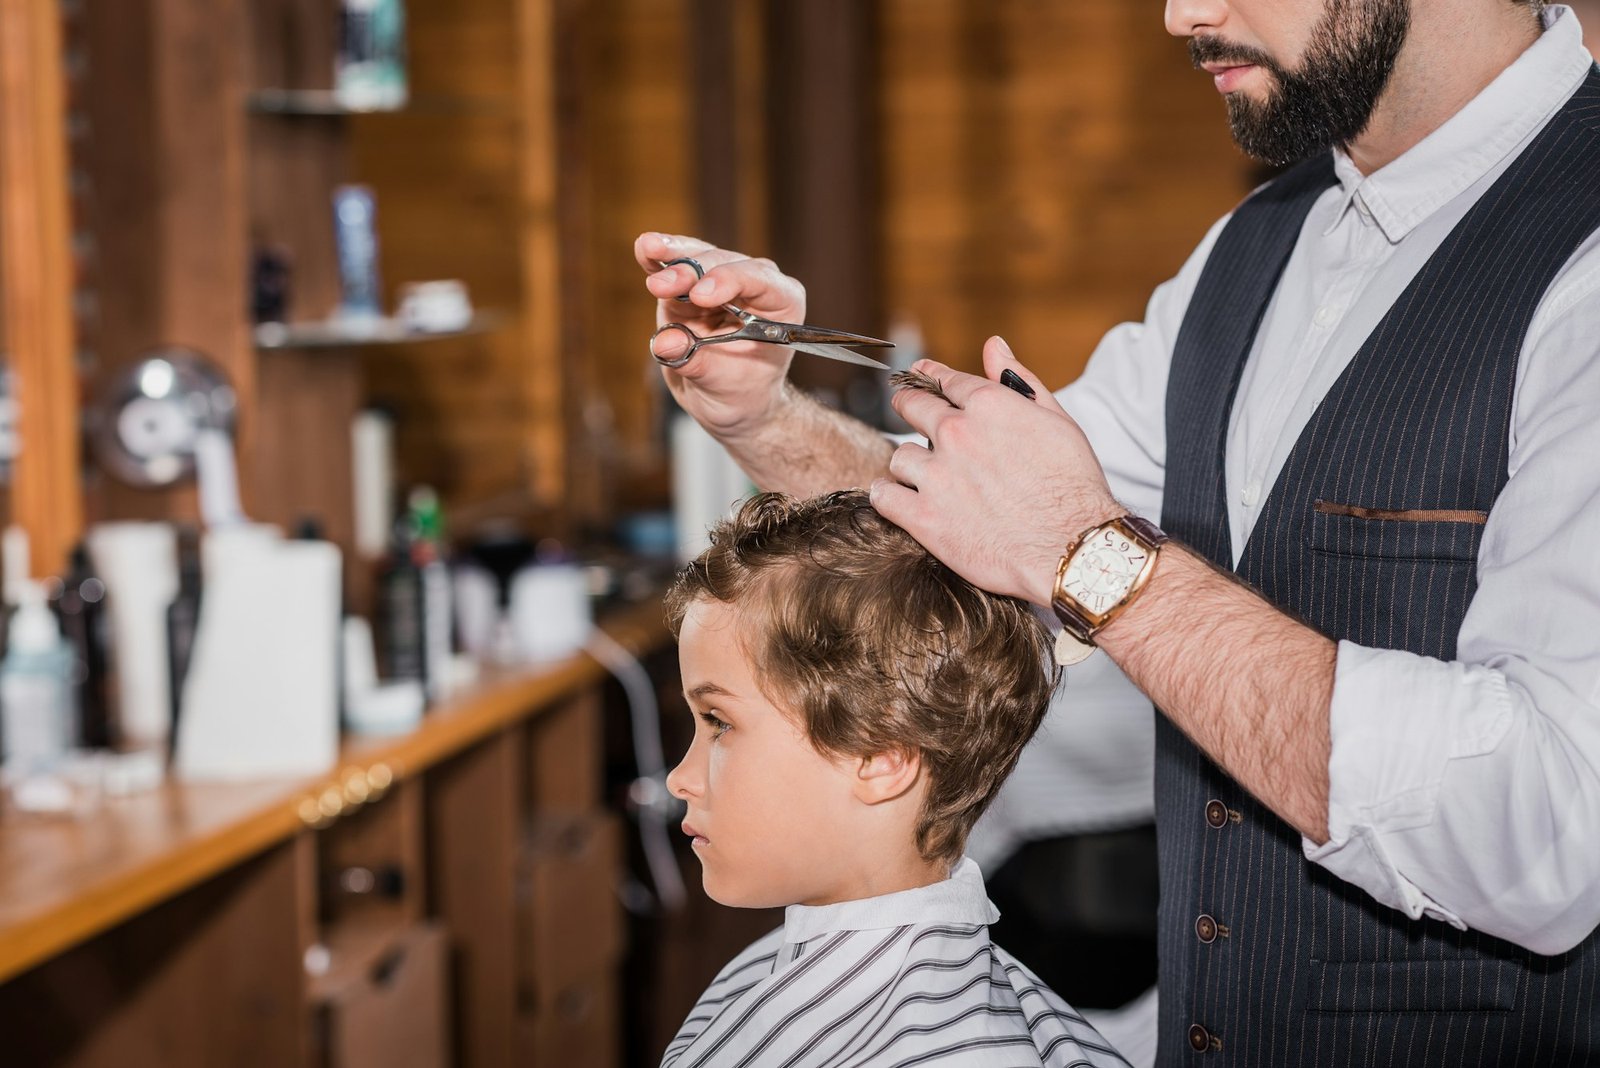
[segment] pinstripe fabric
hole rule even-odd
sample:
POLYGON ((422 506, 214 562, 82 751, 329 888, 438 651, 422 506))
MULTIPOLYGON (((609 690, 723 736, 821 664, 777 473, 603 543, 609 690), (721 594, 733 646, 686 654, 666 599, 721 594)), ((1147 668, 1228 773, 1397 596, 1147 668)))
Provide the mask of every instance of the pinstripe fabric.
MULTIPOLYGON (((1480 523, 1365 518, 1354 509, 1489 511, 1504 484, 1517 357, 1540 297, 1575 248, 1600 225, 1600 71, 1597 66, 1583 87, 1472 210, 1399 298, 1316 411, 1286 463, 1238 562, 1237 572, 1272 601, 1333 638, 1450 660, 1474 584, 1480 523)), ((1600 1063, 1600 938, 1557 958, 1538 957, 1509 943, 1392 911, 1303 858, 1299 836, 1245 793, 1158 716, 1156 788, 1162 877, 1160 1065, 1179 1065, 1197 1058, 1187 1039, 1195 1023, 1216 1040, 1205 1061, 1241 1065, 1574 1065, 1600 1063), (1204 944, 1194 926, 1202 912, 1228 929, 1226 935, 1204 944)), ((1209 259, 1175 348, 1168 397, 1168 460, 1162 527, 1223 567, 1231 562, 1222 455, 1233 398, 1257 328, 1313 201, 1334 179, 1326 158, 1293 170, 1239 208, 1209 259)))
POLYGON ((988 937, 988 924, 997 914, 986 898, 977 866, 968 859, 947 884, 820 908, 790 907, 784 927, 755 942, 725 967, 704 993, 663 1055, 662 1068, 908 1068, 913 1065, 944 1065, 953 1068, 1127 1068, 1127 1062, 1076 1012, 988 937))

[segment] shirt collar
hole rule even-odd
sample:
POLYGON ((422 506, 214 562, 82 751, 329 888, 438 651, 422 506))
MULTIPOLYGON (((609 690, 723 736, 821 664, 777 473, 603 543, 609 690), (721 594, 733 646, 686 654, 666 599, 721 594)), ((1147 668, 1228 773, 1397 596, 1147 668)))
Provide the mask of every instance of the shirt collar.
POLYGON ((1430 215, 1484 177, 1547 122, 1553 113, 1579 88, 1594 61, 1584 47, 1578 21, 1569 7, 1551 6, 1542 13, 1545 29, 1541 37, 1474 99, 1410 150, 1370 176, 1364 176, 1341 148, 1334 151, 1335 170, 1343 191, 1334 226, 1353 202, 1366 218, 1368 214, 1391 243, 1398 243, 1430 215))
POLYGON ((969 925, 988 925, 999 919, 999 912, 987 897, 980 868, 971 858, 963 858, 945 881, 918 888, 874 897, 822 906, 791 905, 785 910, 784 943, 801 943, 826 933, 942 923, 969 925))

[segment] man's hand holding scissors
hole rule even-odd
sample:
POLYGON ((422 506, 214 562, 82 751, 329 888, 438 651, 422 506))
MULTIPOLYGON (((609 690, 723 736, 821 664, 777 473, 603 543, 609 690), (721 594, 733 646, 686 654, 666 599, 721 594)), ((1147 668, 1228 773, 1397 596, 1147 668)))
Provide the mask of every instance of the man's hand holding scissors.
MULTIPOLYGON (((787 372, 795 350, 787 345, 734 341, 708 346, 677 369, 662 364, 664 380, 680 405, 727 448, 757 485, 803 497, 849 485, 864 487, 886 470, 892 446, 879 434, 824 407, 787 383, 787 372)), ((780 323, 802 324, 806 309, 805 287, 767 260, 753 258, 689 237, 649 232, 635 240, 635 258, 646 273, 645 287, 657 300, 657 325, 682 324, 701 339, 736 330, 742 322, 726 309, 728 304, 780 323), (700 266, 703 277, 688 262, 664 267, 669 261, 690 259, 700 266)), ((654 339, 651 350, 658 363, 684 354, 690 349, 687 337, 670 330, 654 339)))
MULTIPOLYGON (((646 287, 657 299, 657 326, 680 322, 698 335, 708 336, 739 327, 739 322, 723 307, 730 303, 773 319, 804 322, 807 294, 799 281, 782 273, 770 260, 752 258, 690 237, 649 232, 635 240, 636 259, 647 274, 646 287), (705 271, 701 279, 689 263, 663 267, 665 261, 693 258, 705 271)), ((663 367, 663 378, 679 404, 717 437, 724 440, 744 438, 769 424, 785 400, 785 382, 793 350, 775 345, 735 342, 675 369, 663 367)), ((688 349, 687 340, 668 334, 660 338, 658 355, 670 358, 688 349)))

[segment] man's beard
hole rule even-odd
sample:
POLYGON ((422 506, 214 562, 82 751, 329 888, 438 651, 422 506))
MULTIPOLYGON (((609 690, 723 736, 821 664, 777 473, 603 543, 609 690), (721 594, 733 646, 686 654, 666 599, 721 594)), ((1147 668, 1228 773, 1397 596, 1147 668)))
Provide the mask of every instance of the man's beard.
POLYGON ((1196 66, 1209 62, 1257 65, 1271 74, 1276 84, 1264 102, 1253 101, 1240 91, 1226 96, 1233 138, 1246 153, 1272 165, 1283 166, 1317 155, 1335 145, 1349 145, 1366 130, 1379 99, 1387 85, 1410 28, 1410 0, 1329 0, 1327 9, 1315 28, 1298 72, 1287 70, 1264 52, 1211 37, 1198 37, 1190 40, 1190 52, 1196 66))

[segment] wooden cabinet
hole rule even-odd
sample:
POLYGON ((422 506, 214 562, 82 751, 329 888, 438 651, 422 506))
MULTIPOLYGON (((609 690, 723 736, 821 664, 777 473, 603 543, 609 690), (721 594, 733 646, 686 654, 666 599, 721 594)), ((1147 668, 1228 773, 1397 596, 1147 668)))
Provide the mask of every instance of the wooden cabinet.
MULTIPOLYGON (((118 1066, 310 1068, 357 1068, 368 1063, 447 1064, 467 1068, 578 1064, 606 1068, 621 1056, 619 977, 627 930, 615 888, 622 864, 622 824, 601 807, 600 668, 585 657, 490 683, 434 712, 410 736, 346 744, 339 767, 313 781, 220 786, 169 784, 158 792, 109 803, 89 820, 11 819, 0 820, 0 1030, 8 1035, 5 1062, 47 1068, 118 1066), (403 1040, 412 1060, 365 1060, 403 1040)), ((648 603, 607 625, 612 635, 638 652, 661 648, 667 639, 657 605, 648 603)))

